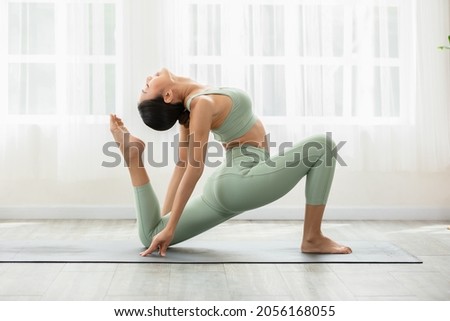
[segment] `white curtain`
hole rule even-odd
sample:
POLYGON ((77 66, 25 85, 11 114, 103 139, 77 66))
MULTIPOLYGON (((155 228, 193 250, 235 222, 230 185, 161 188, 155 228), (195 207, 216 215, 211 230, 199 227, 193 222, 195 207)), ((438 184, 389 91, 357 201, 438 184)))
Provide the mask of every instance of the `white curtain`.
MULTIPOLYGON (((112 140, 108 131, 108 113, 113 112, 132 120, 132 128, 142 130, 136 111, 136 96, 150 62, 152 66, 167 66, 175 72, 212 85, 236 86, 248 90, 253 99, 256 113, 263 119, 274 143, 294 142, 314 133, 330 131, 337 142, 348 141, 339 152, 351 171, 443 171, 450 166, 449 100, 450 87, 449 52, 437 50, 437 46, 445 44, 449 30, 449 0, 412 1, 404 0, 367 1, 339 0, 316 1, 302 0, 182 0, 161 0, 153 2, 152 20, 138 8, 150 2, 112 0, 28 2, 0 0, 0 37, 4 46, 0 46, 0 205, 21 204, 22 200, 28 204, 128 204, 133 198, 125 192, 128 181, 126 170, 106 168, 101 163, 113 159, 104 155, 103 145, 112 140), (124 47, 120 16, 139 13, 139 25, 134 25, 124 47), (133 69, 123 73, 124 56, 133 69), (146 44, 145 56, 141 51, 139 44, 146 44), (133 4, 133 10, 126 10, 126 3, 133 4)), ((145 132, 143 139, 156 147, 173 138, 175 130, 164 134, 145 132)), ((170 170, 151 172, 162 196, 170 170)), ((137 23, 131 15, 126 21, 137 23)), ((159 151, 154 159, 160 160, 159 151)))
POLYGON ((330 131, 337 142, 346 141, 339 153, 350 169, 358 171, 438 171, 450 166, 449 113, 449 53, 437 50, 437 46, 446 41, 449 28, 449 2, 444 0, 422 1, 400 0, 353 1, 347 0, 313 1, 304 0, 282 1, 220 1, 173 0, 162 2, 161 23, 164 64, 178 72, 214 86, 236 86, 246 89, 252 97, 256 113, 264 120, 271 139, 277 142, 294 142, 311 134, 330 131))
MULTIPOLYGON (((101 165, 105 159, 102 146, 111 139, 108 130, 108 113, 122 110, 121 56, 120 7, 122 1, 56 1, 34 2, 1 0, 2 32, 0 36, 7 46, 2 48, 0 64, 2 68, 0 147, 0 181, 2 204, 17 204, 21 197, 27 202, 38 202, 42 199, 58 201, 58 196, 68 199, 64 189, 68 183, 76 190, 76 183, 100 180, 111 176, 111 172, 101 165)), ((78 195, 74 200, 84 199, 78 195)))

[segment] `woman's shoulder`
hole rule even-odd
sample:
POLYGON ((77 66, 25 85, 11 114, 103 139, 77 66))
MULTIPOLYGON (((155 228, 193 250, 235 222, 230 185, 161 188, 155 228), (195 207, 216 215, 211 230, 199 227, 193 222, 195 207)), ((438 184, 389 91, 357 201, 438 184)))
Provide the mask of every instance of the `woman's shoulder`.
POLYGON ((186 109, 191 112, 196 109, 197 109, 197 106, 209 106, 213 104, 213 101, 211 97, 209 97, 206 95, 199 94, 199 95, 194 96, 188 100, 185 106, 186 109))
POLYGON ((203 87, 194 91, 188 95, 186 100, 185 107, 186 109, 190 111, 191 107, 191 104, 194 99, 203 95, 209 90, 212 88, 208 87, 203 87))

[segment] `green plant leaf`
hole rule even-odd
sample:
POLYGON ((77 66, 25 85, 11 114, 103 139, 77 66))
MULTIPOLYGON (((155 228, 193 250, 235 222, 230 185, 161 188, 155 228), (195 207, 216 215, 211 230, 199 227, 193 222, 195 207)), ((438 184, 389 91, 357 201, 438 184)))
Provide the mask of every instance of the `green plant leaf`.
POLYGON ((450 43, 450 34, 448 37, 449 45, 450 43))

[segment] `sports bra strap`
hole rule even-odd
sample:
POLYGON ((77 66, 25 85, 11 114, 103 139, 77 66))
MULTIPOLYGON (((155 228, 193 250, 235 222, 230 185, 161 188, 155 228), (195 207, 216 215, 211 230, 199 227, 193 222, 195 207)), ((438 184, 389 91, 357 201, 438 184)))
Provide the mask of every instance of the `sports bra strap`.
POLYGON ((186 104, 186 108, 189 112, 190 111, 190 107, 191 101, 195 98, 199 96, 207 93, 209 91, 207 90, 200 92, 193 95, 187 100, 186 104))

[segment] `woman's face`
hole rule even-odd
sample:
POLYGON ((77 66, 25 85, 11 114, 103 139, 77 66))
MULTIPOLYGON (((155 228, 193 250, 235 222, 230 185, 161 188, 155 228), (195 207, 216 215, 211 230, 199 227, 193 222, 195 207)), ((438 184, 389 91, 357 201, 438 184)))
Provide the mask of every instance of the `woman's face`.
POLYGON ((139 102, 146 100, 154 99, 163 95, 163 92, 168 86, 172 81, 172 74, 166 69, 164 68, 157 72, 152 76, 148 76, 144 87, 141 91, 139 102))

